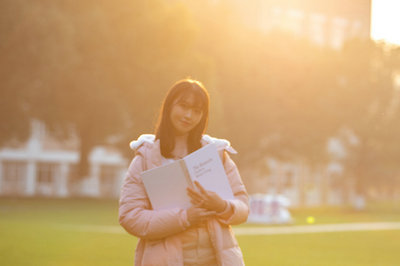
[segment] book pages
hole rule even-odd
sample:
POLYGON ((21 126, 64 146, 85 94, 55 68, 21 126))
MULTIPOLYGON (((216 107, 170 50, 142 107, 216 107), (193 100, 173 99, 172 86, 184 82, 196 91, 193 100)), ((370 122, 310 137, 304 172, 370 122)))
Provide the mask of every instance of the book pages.
POLYGON ((142 179, 152 206, 154 210, 167 209, 178 207, 184 209, 191 207, 190 198, 187 194, 186 188, 192 185, 188 176, 187 175, 187 170, 183 166, 184 162, 180 160, 166 165, 149 170, 142 173, 142 179))
POLYGON ((223 199, 233 199, 234 197, 226 174, 221 160, 217 150, 217 147, 213 144, 209 144, 183 158, 190 176, 193 181, 197 180, 205 189, 215 192, 223 199))

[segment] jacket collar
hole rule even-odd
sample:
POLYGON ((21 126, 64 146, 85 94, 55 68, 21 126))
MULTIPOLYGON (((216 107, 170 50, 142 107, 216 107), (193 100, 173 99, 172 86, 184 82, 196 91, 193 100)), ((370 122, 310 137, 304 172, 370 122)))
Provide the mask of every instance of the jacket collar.
MULTIPOLYGON (((151 134, 143 134, 136 140, 130 142, 130 148, 143 154, 151 165, 146 166, 150 168, 162 165, 162 157, 160 149, 160 139, 155 140, 155 135, 151 134)), ((221 151, 225 150, 235 155, 237 152, 230 144, 229 140, 214 138, 208 135, 204 134, 201 140, 202 146, 212 143, 217 146, 217 150, 221 151)))
POLYGON ((152 158, 151 160, 154 165, 157 166, 161 166, 162 164, 162 157, 160 147, 160 140, 158 139, 156 139, 150 150, 151 156, 150 158, 152 158))

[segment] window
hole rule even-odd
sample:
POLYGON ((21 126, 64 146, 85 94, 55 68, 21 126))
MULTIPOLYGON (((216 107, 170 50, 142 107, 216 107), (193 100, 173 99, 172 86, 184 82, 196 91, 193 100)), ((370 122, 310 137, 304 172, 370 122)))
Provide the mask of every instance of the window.
POLYGON ((335 18, 332 20, 331 31, 331 35, 330 44, 333 48, 337 49, 341 48, 342 45, 346 37, 346 33, 348 21, 346 19, 340 18, 335 18))
POLYGON ((287 15, 285 28, 290 32, 297 36, 298 36, 302 35, 304 28, 303 30, 304 13, 298 10, 288 10, 286 15, 287 15))
POLYGON ((70 164, 68 168, 68 180, 77 180, 78 178, 78 165, 76 164, 70 164))
POLYGON ((350 32, 350 36, 352 37, 356 37, 361 35, 362 25, 360 21, 358 20, 356 20, 352 22, 350 32))
POLYGON ((344 184, 342 176, 338 173, 331 173, 329 176, 329 188, 332 190, 339 190, 343 188, 344 184))
POLYGON ((319 45, 325 45, 326 41, 326 20, 327 20, 325 16, 320 14, 312 14, 310 17, 310 22, 309 29, 310 39, 315 43, 319 45))
POLYGON ((56 172, 58 169, 58 165, 54 163, 38 163, 37 165, 36 180, 37 181, 36 186, 36 193, 40 194, 41 195, 51 195, 55 193, 55 186, 56 186, 55 182, 56 172))
POLYGON ((23 194, 26 183, 26 176, 27 166, 26 162, 12 161, 4 161, 2 164, 2 182, 1 186, 2 190, 2 194, 12 195, 23 194))
POLYGON ((283 10, 279 7, 275 7, 270 10, 270 11, 265 14, 267 15, 262 16, 260 19, 261 28, 266 32, 272 29, 279 29, 282 25, 282 20, 283 10))
POLYGON ((53 176, 55 175, 56 167, 57 165, 53 163, 38 163, 37 168, 37 182, 41 184, 48 184, 53 182, 53 176))

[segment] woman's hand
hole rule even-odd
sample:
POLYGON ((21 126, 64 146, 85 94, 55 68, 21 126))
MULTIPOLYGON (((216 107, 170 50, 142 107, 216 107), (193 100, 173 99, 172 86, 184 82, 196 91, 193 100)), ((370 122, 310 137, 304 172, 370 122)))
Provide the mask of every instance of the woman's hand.
POLYGON ((188 194, 189 195, 191 199, 191 203, 197 206, 204 208, 208 210, 217 212, 219 213, 224 211, 227 205, 227 202, 221 198, 218 194, 212 191, 208 191, 204 189, 198 181, 194 181, 195 185, 198 189, 198 191, 195 190, 191 188, 187 188, 188 194))
POLYGON ((187 210, 187 218, 190 224, 191 225, 195 225, 199 223, 203 222, 210 217, 216 215, 215 211, 210 211, 197 205, 193 206, 192 206, 188 209, 187 210))

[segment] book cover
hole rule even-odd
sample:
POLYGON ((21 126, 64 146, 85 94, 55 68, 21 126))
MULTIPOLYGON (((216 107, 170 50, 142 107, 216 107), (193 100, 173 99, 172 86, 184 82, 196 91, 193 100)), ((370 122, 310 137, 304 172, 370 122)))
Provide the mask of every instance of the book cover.
POLYGON ((179 207, 185 209, 191 207, 190 198, 187 194, 186 187, 194 187, 193 181, 197 180, 206 190, 215 191, 222 199, 233 199, 234 197, 227 177, 216 147, 213 143, 205 146, 181 159, 171 163, 142 172, 142 179, 152 206, 155 210, 179 207))
POLYGON ((223 199, 233 199, 234 197, 220 157, 218 153, 217 148, 214 144, 208 144, 195 152, 186 156, 181 160, 184 160, 190 177, 192 181, 197 181, 207 190, 215 192, 223 199))

